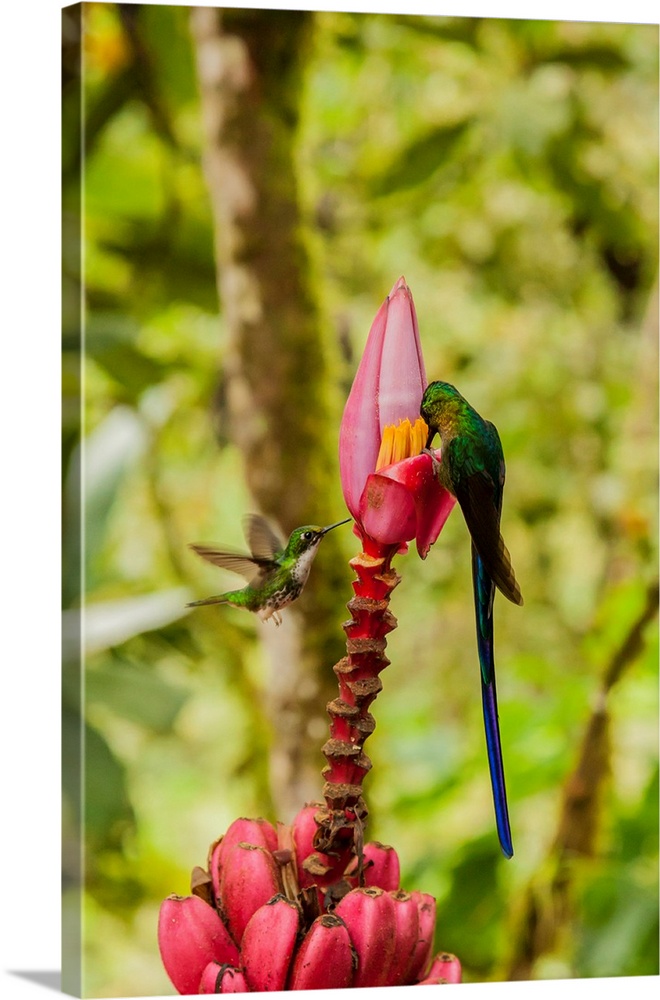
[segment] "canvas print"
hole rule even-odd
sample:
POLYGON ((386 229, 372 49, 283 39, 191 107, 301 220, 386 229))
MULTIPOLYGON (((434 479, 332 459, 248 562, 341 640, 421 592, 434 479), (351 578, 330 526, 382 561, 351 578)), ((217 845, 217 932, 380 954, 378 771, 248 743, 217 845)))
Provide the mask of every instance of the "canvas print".
POLYGON ((90 2, 66 7, 62 17, 63 185, 63 987, 75 996, 109 997, 658 976, 657 398, 658 352, 658 25, 90 2))

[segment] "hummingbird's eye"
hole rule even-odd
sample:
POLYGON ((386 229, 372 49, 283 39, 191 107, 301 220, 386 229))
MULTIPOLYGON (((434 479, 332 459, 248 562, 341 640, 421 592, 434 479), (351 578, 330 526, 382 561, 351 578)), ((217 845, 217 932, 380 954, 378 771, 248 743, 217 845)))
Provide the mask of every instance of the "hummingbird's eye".
POLYGON ((305 531, 302 535, 303 540, 311 540, 313 536, 313 532, 309 531, 305 531))

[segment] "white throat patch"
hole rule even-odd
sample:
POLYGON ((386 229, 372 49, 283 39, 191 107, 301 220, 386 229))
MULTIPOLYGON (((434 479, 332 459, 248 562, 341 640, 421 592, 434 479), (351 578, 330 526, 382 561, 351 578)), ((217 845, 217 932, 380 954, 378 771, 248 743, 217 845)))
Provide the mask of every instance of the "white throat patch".
POLYGON ((308 578, 312 563, 316 554, 321 538, 319 538, 316 544, 309 548, 298 560, 292 575, 295 581, 304 585, 308 578))

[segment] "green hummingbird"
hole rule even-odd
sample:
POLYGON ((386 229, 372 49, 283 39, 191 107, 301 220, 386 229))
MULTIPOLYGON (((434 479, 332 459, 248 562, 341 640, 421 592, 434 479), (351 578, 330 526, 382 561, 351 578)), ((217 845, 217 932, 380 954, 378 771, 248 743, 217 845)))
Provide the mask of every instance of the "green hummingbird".
POLYGON ((264 623, 271 617, 278 627, 282 622, 281 609, 299 597, 307 581, 312 563, 321 540, 331 529, 349 522, 351 517, 326 527, 307 525, 293 530, 286 544, 267 520, 260 515, 252 514, 244 517, 244 529, 250 552, 246 554, 193 543, 191 548, 206 561, 244 576, 249 581, 246 587, 190 603, 188 608, 212 604, 225 604, 255 612, 264 623))
POLYGON ((473 588, 476 614, 477 645, 481 675, 482 702, 489 766, 499 840, 503 853, 510 859, 513 849, 507 803, 497 705, 493 640, 493 606, 496 587, 514 604, 523 605, 523 600, 500 529, 505 473, 503 450, 496 426, 482 418, 452 384, 436 380, 427 386, 423 396, 420 411, 429 428, 426 450, 430 447, 436 433, 440 434, 442 450, 440 461, 431 452, 439 482, 457 499, 463 513, 471 538, 473 588))

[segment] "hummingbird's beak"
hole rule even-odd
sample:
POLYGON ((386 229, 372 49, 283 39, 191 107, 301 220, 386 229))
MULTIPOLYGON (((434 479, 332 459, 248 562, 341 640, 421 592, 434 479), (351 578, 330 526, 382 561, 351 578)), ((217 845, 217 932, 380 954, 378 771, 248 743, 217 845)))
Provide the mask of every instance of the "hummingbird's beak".
POLYGON ((341 521, 335 523, 329 526, 322 528, 319 534, 323 536, 328 532, 336 527, 350 522, 353 518, 348 518, 341 521))
POLYGON ((425 447, 426 450, 430 449, 433 439, 435 436, 436 432, 433 428, 429 428, 429 431, 425 447))

